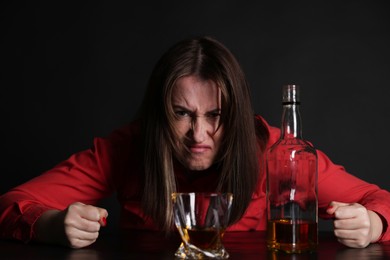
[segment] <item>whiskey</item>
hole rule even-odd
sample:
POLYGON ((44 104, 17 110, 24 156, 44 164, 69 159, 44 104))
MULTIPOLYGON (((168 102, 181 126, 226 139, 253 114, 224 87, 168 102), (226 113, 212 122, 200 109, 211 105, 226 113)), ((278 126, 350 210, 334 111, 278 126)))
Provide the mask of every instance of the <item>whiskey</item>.
POLYGON ((225 249, 222 243, 222 238, 227 227, 233 198, 233 194, 229 193, 173 193, 172 198, 173 204, 175 225, 181 237, 182 242, 175 253, 176 257, 182 259, 225 259, 229 257, 229 253, 225 249))
POLYGON ((283 109, 280 138, 269 148, 266 154, 267 193, 267 245, 270 250, 283 251, 289 253, 298 253, 315 250, 317 246, 317 239, 318 233, 317 229, 318 217, 318 164, 317 151, 310 143, 303 139, 301 118, 299 110, 300 104, 300 97, 299 86, 295 85, 284 85, 282 92, 282 101, 283 109))
POLYGON ((289 253, 299 253, 309 251, 315 251, 318 243, 317 238, 317 223, 303 220, 279 219, 277 220, 272 220, 268 221, 267 226, 267 248, 274 250, 280 250, 289 253))
POLYGON ((212 228, 202 229, 190 229, 183 227, 185 228, 181 228, 183 236, 183 240, 190 244, 191 244, 203 250, 215 250, 220 248, 222 244, 221 245, 221 240, 223 236, 224 232, 224 230, 212 228))

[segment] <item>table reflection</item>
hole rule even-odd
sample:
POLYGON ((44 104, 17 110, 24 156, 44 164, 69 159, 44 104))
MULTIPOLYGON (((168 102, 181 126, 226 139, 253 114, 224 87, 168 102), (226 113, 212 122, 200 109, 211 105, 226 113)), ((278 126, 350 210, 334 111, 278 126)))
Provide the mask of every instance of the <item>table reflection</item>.
MULTIPOLYGON (((174 253, 181 240, 178 235, 167 236, 162 233, 136 231, 132 230, 115 234, 101 234, 97 242, 87 248, 79 249, 73 249, 57 246, 37 244, 24 244, 19 242, 13 241, 0 240, 0 249, 1 255, 0 259, 41 259, 92 260, 111 259, 109 260, 122 259, 175 259, 174 253)), ((322 259, 326 260, 333 259, 351 259, 355 260, 362 259, 390 259, 390 242, 373 244, 363 249, 354 249, 346 247, 336 241, 332 233, 328 232, 320 232, 319 237, 320 242, 317 252, 313 253, 295 254, 288 254, 280 252, 274 252, 268 251, 266 247, 265 232, 226 232, 224 239, 224 244, 230 255, 230 259, 248 260, 255 259, 268 259, 273 260, 294 259, 322 259)))

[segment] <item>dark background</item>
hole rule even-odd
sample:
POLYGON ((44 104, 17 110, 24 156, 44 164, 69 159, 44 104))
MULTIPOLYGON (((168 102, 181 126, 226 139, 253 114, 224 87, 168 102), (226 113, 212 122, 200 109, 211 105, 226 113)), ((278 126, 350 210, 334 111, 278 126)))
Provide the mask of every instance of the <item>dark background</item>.
POLYGON ((282 84, 295 83, 302 87, 303 136, 326 153, 335 163, 342 164, 350 173, 390 190, 389 154, 390 141, 388 128, 390 117, 390 75, 389 4, 384 1, 253 1, 192 1, 174 0, 169 1, 80 1, 76 2, 62 1, 3 1, 0 5, 0 52, 1 78, 0 103, 2 144, 0 194, 50 168, 76 151, 88 148, 95 136, 103 136, 132 119, 141 101, 149 75, 156 61, 165 50, 179 40, 195 35, 210 35, 224 43, 237 57, 246 73, 252 92, 253 104, 256 112, 264 116, 271 124, 279 126, 281 113, 280 94, 282 84))

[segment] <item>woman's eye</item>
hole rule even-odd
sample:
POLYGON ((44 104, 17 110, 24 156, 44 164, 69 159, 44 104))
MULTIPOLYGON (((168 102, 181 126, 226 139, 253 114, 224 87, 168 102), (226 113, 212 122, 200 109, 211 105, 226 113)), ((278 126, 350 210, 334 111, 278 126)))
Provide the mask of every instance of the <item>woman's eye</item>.
POLYGON ((213 113, 209 113, 208 116, 209 118, 214 119, 218 119, 219 118, 221 114, 217 112, 213 113))
POLYGON ((175 111, 175 114, 179 117, 184 117, 189 116, 189 113, 186 111, 175 111))

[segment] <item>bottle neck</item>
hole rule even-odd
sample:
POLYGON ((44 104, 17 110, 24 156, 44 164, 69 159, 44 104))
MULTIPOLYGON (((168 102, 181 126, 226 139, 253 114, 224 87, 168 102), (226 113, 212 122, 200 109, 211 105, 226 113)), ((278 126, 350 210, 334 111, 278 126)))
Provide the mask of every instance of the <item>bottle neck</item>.
POLYGON ((284 139, 302 139, 302 126, 300 113, 299 108, 299 103, 286 103, 288 104, 283 104, 282 122, 281 131, 281 138, 284 139))

